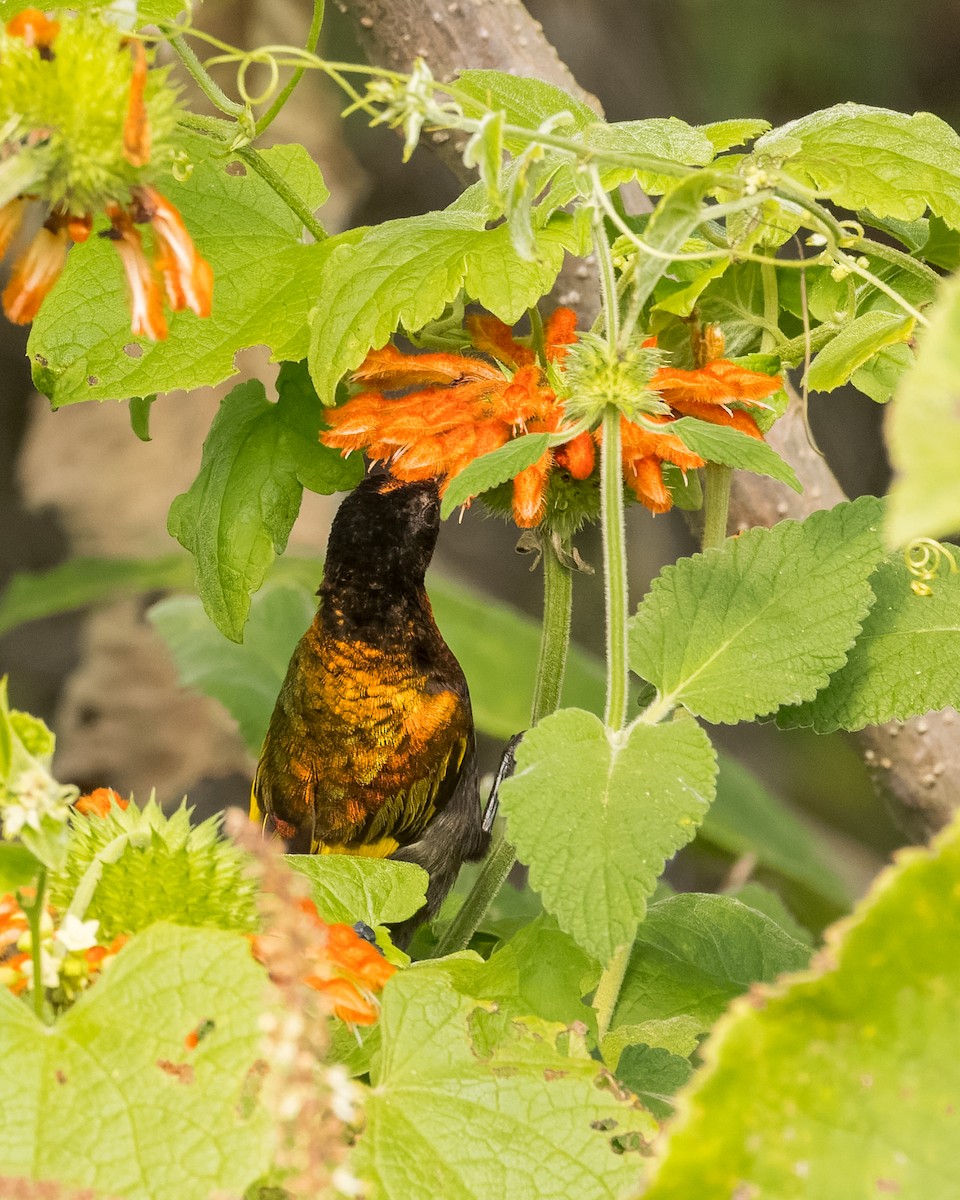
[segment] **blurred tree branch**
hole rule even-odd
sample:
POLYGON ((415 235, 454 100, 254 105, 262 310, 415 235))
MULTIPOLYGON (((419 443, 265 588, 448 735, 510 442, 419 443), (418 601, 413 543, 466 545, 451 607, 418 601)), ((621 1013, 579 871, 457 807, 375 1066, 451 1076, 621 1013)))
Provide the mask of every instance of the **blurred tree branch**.
MULTIPOLYGON (((448 79, 464 68, 487 68, 538 78, 567 90, 602 113, 598 100, 582 89, 520 0, 369 0, 346 0, 348 15, 370 63, 408 72, 418 56, 426 60, 437 77, 448 79)), ((926 840, 947 822, 960 801, 960 742, 952 709, 902 723, 892 722, 854 734, 877 785, 908 837, 926 840)), ((734 531, 758 525, 769 526, 786 517, 802 517, 840 502, 845 495, 825 460, 809 444, 797 396, 770 434, 769 441, 793 466, 805 488, 800 496, 773 480, 739 471, 731 498, 729 528, 734 531)), ((586 286, 594 273, 585 273, 581 264, 570 263, 555 288, 589 320, 598 307, 597 293, 586 286)), ((427 139, 458 176, 473 181, 463 168, 459 144, 441 135, 427 139)))

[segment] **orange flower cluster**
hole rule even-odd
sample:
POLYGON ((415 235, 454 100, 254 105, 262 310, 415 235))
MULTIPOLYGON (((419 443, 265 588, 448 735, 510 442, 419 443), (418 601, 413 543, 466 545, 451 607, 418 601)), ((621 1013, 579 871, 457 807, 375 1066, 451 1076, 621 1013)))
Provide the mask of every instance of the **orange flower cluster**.
MULTIPOLYGON (((564 414, 531 348, 516 341, 508 327, 490 315, 467 318, 473 347, 508 367, 509 373, 482 357, 439 353, 405 355, 391 346, 371 353, 353 377, 355 382, 376 385, 376 390, 364 391, 327 415, 331 428, 321 436, 325 443, 345 452, 364 448, 371 459, 389 461, 392 475, 407 482, 439 477, 445 484, 475 459, 502 446, 518 434, 528 432, 558 432, 563 428, 564 414)), ((519 527, 535 527, 544 516, 546 480, 555 461, 581 480, 591 475, 594 464, 594 448, 588 433, 552 451, 515 477, 513 485, 513 514, 519 527)), ((576 315, 562 307, 554 312, 544 327, 547 360, 560 364, 575 338, 576 315)))
MULTIPOLYGON (((492 316, 473 316, 466 321, 474 348, 508 370, 478 356, 437 353, 405 355, 390 345, 370 354, 352 378, 358 384, 375 385, 328 414, 330 429, 321 435, 324 443, 343 451, 364 450, 373 461, 387 461, 395 478, 410 481, 442 477, 442 489, 475 458, 498 448, 525 431, 557 433, 569 428, 563 408, 530 347, 517 341, 508 327, 492 316)), ((781 378, 749 370, 723 358, 723 337, 717 328, 709 327, 700 344, 712 358, 692 371, 662 366, 653 373, 649 387, 672 410, 670 414, 645 416, 647 424, 667 426, 683 415, 733 427, 756 438, 763 437, 752 415, 729 404, 758 405, 781 388, 781 378)), ((666 512, 673 500, 663 480, 662 465, 670 462, 684 471, 704 466, 704 460, 690 451, 676 434, 656 432, 624 418, 622 422, 622 456, 625 480, 640 501, 653 512, 666 512)), ((582 432, 546 453, 513 480, 513 516, 520 528, 536 527, 544 519, 550 470, 558 466, 576 480, 585 480, 595 471, 595 435, 582 432)), ((558 308, 545 326, 546 359, 560 367, 576 337, 576 316, 570 309, 558 308)))
MULTIPOLYGON (((112 224, 100 235, 110 239, 118 251, 127 280, 132 315, 131 332, 157 341, 167 338, 168 329, 164 311, 164 291, 172 312, 189 308, 202 318, 211 315, 213 276, 210 265, 197 251, 177 209, 148 183, 130 189, 130 198, 123 204, 113 199, 103 207, 112 224), (153 231, 154 257, 152 262, 146 255, 137 225, 149 225, 153 231)), ((43 302, 62 273, 70 244, 86 241, 92 231, 93 215, 90 211, 75 213, 56 207, 48 216, 15 263, 1 300, 5 314, 13 323, 28 324, 34 320, 43 302)), ((128 43, 135 59, 121 153, 132 166, 143 167, 150 161, 150 124, 144 98, 147 73, 146 53, 141 42, 132 38, 128 43)), ((5 25, 9 35, 19 37, 43 59, 51 60, 60 25, 33 8, 19 13, 5 25)), ((42 202, 21 195, 0 208, 0 259, 6 254, 30 210, 42 202)))
MULTIPOLYGON (((90 985, 128 940, 126 935, 119 935, 108 945, 97 944, 80 949, 69 950, 55 961, 49 950, 55 939, 54 929, 57 918, 55 910, 48 906, 42 921, 42 961, 44 965, 44 985, 51 988, 62 1002, 72 1000, 77 993, 90 985), (57 977, 56 983, 46 977, 49 966, 55 963, 53 969, 57 977)), ((0 895, 0 984, 18 996, 32 986, 32 972, 31 937, 27 917, 14 895, 0 895)))
MULTIPOLYGON (((353 1025, 374 1025, 379 1017, 379 1003, 376 997, 396 969, 374 945, 360 937, 348 924, 329 924, 320 917, 313 902, 304 898, 298 905, 312 928, 313 942, 310 954, 310 971, 303 978, 303 982, 323 995, 334 1015, 353 1025)), ((253 954, 262 962, 261 938, 254 936, 252 940, 253 954)))

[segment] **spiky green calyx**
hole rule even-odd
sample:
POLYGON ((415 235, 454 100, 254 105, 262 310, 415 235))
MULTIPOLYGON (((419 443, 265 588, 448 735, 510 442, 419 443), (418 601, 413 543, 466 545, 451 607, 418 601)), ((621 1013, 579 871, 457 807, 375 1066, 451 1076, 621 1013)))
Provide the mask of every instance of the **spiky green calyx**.
POLYGON ((591 428, 597 425, 608 407, 615 407, 629 420, 635 420, 637 416, 669 413, 668 409, 650 383, 655 372, 663 363, 663 354, 652 346, 631 347, 618 354, 603 337, 589 333, 581 333, 577 343, 568 350, 561 377, 562 397, 567 415, 574 422, 586 421, 591 428))
POLYGON ((168 817, 152 798, 142 809, 112 807, 105 816, 71 813, 72 827, 66 865, 51 882, 51 903, 66 910, 97 856, 124 834, 128 839, 116 861, 105 861, 84 916, 100 920, 101 938, 110 939, 119 934, 133 934, 160 920, 186 925, 251 931, 257 928, 256 885, 246 872, 247 858, 241 850, 221 836, 219 815, 191 827, 190 809, 185 802, 168 817))
POLYGON ((23 39, 0 28, 0 137, 7 162, 20 155, 36 160, 34 174, 41 176, 25 188, 56 208, 75 215, 101 210, 107 202, 128 203, 132 187, 155 180, 159 169, 168 167, 176 152, 173 136, 179 113, 176 91, 168 81, 166 68, 148 71, 144 97, 151 134, 150 160, 145 166, 134 166, 124 155, 124 127, 128 117, 134 58, 121 30, 95 14, 59 14, 60 28, 49 56, 43 56, 23 39))

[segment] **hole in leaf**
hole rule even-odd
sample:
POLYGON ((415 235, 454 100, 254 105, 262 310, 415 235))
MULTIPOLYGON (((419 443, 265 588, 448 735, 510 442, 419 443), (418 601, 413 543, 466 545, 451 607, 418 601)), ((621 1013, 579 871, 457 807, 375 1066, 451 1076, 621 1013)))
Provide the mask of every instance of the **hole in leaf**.
POLYGON ((233 160, 227 164, 225 170, 227 174, 231 176, 242 177, 247 174, 246 166, 241 162, 237 160, 233 160))
POLYGON ((87 378, 88 385, 92 387, 97 385, 99 382, 99 377, 90 374, 87 378))
POLYGON ((142 356, 143 348, 139 344, 133 343, 128 343, 123 348, 123 352, 133 359, 138 359, 142 356))

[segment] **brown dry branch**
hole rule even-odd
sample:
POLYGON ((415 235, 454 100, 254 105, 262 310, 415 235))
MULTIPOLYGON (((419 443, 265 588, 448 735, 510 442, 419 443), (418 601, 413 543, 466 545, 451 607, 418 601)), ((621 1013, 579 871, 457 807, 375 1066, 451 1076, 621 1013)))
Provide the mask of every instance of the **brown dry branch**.
MULTIPOLYGON (((424 57, 436 77, 448 80, 464 68, 487 67, 554 83, 601 110, 595 98, 585 93, 519 0, 455 0, 451 4, 410 0, 344 0, 340 7, 349 13, 371 63, 409 71, 416 57, 424 57)), ((901 722, 890 722, 854 735, 879 787, 904 831, 912 838, 926 840, 941 828, 960 804, 960 746, 952 710, 901 722)), ((787 516, 799 517, 840 502, 845 495, 827 463, 810 446, 797 401, 775 427, 768 439, 795 469, 806 490, 798 497, 774 480, 739 472, 730 505, 730 530, 771 525, 787 516)), ((596 312, 597 292, 586 286, 582 264, 567 265, 558 285, 570 304, 580 310, 583 324, 596 312)), ((452 146, 436 146, 453 169, 464 172, 452 146)))
POLYGON ((308 893, 305 880, 285 866, 279 846, 263 837, 241 809, 228 809, 225 819, 226 833, 251 856, 251 871, 259 880, 263 932, 257 942, 258 955, 277 991, 276 1002, 265 1008, 263 1019, 263 1063, 260 1101, 272 1115, 277 1132, 275 1165, 291 1175, 282 1182, 287 1193, 305 1200, 321 1200, 325 1197, 364 1194, 361 1186, 342 1163, 361 1117, 361 1090, 339 1065, 328 1066, 330 1009, 323 996, 302 983, 313 968, 310 956, 316 945, 316 929, 301 906, 308 893))

